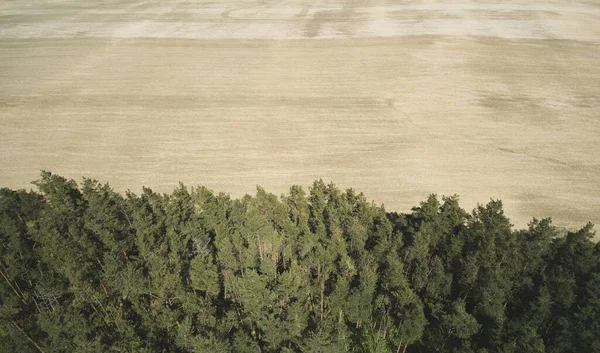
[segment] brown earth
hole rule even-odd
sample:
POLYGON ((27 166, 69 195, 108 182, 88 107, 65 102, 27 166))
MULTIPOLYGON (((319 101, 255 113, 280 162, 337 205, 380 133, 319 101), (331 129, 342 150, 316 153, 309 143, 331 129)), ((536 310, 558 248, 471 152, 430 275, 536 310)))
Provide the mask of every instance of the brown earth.
POLYGON ((406 211, 432 193, 459 194, 466 209, 495 197, 504 200, 506 212, 517 226, 522 227, 533 217, 552 217, 559 226, 574 227, 600 220, 600 5, 590 2, 493 2, 389 1, 228 1, 206 2, 162 1, 158 6, 150 2, 54 1, 4 1, 0 6, 0 186, 26 189, 42 168, 79 180, 82 175, 109 182, 116 190, 140 191, 142 184, 167 193, 181 181, 189 185, 202 185, 237 196, 253 192, 257 183, 278 194, 295 184, 307 185, 319 178, 361 191, 390 210, 406 211))

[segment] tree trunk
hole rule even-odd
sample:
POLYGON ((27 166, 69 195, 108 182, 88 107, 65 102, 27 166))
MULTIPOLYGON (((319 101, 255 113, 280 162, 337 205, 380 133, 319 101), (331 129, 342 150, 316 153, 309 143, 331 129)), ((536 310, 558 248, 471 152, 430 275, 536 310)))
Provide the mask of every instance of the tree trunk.
POLYGON ((278 256, 276 255, 275 254, 272 258, 273 262, 274 272, 274 283, 276 287, 277 285, 277 270, 278 256))
POLYGON ((317 282, 319 283, 320 287, 320 320, 321 324, 323 322, 324 302, 324 283, 321 278, 321 264, 317 265, 317 282))
POLYGON ((25 302, 25 300, 19 294, 15 288, 11 283, 7 275, 8 273, 5 275, 3 271, 1 270, 0 269, 0 273, 5 280, 16 295, 24 304, 25 302))
POLYGON ((323 322, 324 318, 324 293, 325 285, 324 281, 321 281, 321 296, 320 311, 320 315, 321 323, 323 322))
POLYGON ((19 326, 16 322, 17 321, 12 320, 12 324, 22 333, 23 333, 26 337, 41 353, 45 353, 37 343, 19 326))
POLYGON ((259 253, 260 257, 261 263, 263 262, 263 251, 261 243, 260 235, 261 234, 257 233, 257 237, 259 253))
POLYGON ((383 339, 385 340, 387 336, 387 331, 388 327, 387 326, 387 322, 385 322, 384 326, 383 335, 383 339))

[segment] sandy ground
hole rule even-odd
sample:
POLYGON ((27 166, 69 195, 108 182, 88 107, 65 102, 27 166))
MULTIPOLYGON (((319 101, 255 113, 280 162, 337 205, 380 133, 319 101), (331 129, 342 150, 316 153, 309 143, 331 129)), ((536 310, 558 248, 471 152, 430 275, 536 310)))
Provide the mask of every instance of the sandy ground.
POLYGON ((460 195, 466 209, 499 197, 516 226, 523 227, 533 217, 552 217, 559 226, 576 227, 588 221, 600 223, 600 5, 597 1, 500 2, 384 1, 162 1, 6 1, 0 2, 0 186, 27 189, 43 168, 79 180, 84 175, 108 182, 118 190, 140 191, 142 184, 167 193, 181 181, 189 185, 201 184, 237 196, 253 192, 257 183, 276 193, 285 192, 291 184, 306 185, 319 178, 362 191, 371 199, 390 210, 407 211, 431 193, 460 195))

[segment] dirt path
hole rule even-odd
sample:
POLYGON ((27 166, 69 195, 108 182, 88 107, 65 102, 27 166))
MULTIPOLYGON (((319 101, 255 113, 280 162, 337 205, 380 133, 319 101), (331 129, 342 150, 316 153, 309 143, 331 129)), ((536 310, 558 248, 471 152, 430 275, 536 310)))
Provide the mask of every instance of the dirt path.
POLYGON ((192 185, 201 184, 239 196, 252 191, 257 183, 278 194, 293 184, 305 185, 318 178, 359 189, 370 198, 392 210, 406 211, 432 192, 460 195, 467 209, 492 197, 504 199, 508 215, 521 227, 532 217, 552 216, 558 224, 571 227, 589 221, 600 222, 600 64, 600 7, 583 2, 464 2, 460 3, 375 1, 280 0, 259 2, 245 1, 193 2, 177 1, 147 2, 111 1, 1 2, 0 12, 0 185, 27 188, 43 168, 77 179, 85 175, 108 181, 118 190, 139 190, 142 184, 167 192, 179 181, 192 185))

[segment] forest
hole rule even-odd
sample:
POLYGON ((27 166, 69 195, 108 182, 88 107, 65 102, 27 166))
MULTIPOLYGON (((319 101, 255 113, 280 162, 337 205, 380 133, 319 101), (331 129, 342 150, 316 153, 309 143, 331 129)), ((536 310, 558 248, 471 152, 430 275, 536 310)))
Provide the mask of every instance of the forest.
POLYGON ((346 352, 389 352, 393 353, 442 352, 600 352, 600 251, 591 223, 576 231, 561 231, 548 219, 533 219, 526 229, 514 230, 498 199, 467 212, 459 206, 458 197, 431 196, 406 214, 389 212, 352 189, 344 190, 317 180, 306 190, 296 185, 279 197, 258 187, 255 195, 236 198, 201 187, 180 186, 170 194, 159 194, 146 187, 140 194, 115 192, 109 185, 88 178, 79 183, 45 171, 35 183, 37 191, 0 189, 0 352, 346 352))

